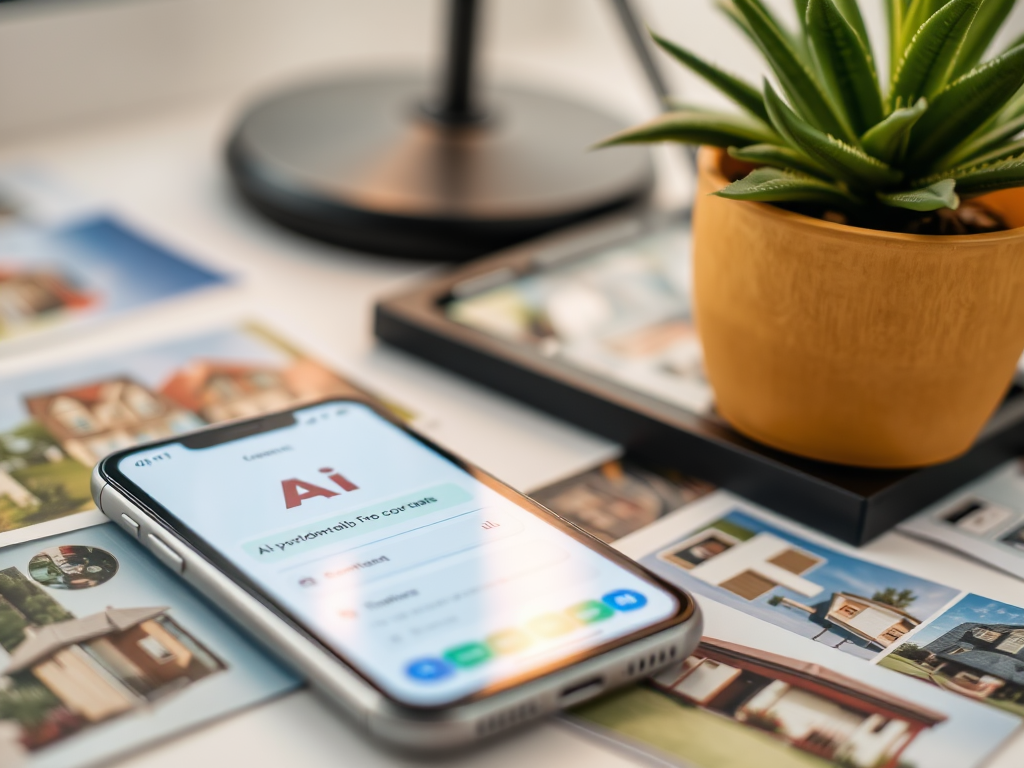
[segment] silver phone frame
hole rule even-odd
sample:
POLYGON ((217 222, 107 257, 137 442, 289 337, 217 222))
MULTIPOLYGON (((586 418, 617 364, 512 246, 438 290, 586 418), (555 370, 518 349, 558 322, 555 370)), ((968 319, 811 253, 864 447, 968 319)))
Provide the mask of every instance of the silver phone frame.
MULTIPOLYGON (((267 650, 309 683, 314 691, 346 713, 373 736, 396 748, 420 751, 444 751, 459 748, 590 699, 644 678, 689 656, 700 641, 703 620, 698 604, 690 595, 691 615, 679 624, 472 702, 426 711, 404 706, 373 686, 336 655, 316 643, 233 580, 150 511, 121 492, 104 472, 106 459, 96 464, 91 477, 91 492, 99 510, 253 636, 267 650), (600 678, 601 686, 585 685, 600 678)), ((139 445, 116 454, 134 452, 183 438, 185 434, 139 445)), ((191 435, 253 420, 245 419, 213 425, 187 434, 191 435)), ((432 441, 403 424, 404 429, 433 447, 432 441)), ((465 465, 479 469, 460 458, 465 465)))

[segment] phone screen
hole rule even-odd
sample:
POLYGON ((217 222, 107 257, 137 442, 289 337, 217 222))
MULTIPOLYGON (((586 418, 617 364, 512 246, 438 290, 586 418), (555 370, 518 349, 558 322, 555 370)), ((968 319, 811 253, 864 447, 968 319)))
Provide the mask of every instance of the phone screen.
POLYGON ((682 607, 674 595, 602 554, 543 515, 518 504, 516 496, 477 476, 362 404, 348 401, 321 404, 294 412, 294 424, 198 449, 178 442, 125 454, 116 465, 122 475, 166 510, 186 538, 198 539, 245 576, 262 594, 392 698, 413 706, 439 707, 531 677, 678 615, 682 607))

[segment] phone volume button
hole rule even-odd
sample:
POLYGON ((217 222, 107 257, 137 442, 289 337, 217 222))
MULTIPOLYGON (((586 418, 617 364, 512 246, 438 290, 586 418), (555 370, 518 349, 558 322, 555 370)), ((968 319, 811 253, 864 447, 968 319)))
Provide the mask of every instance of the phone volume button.
POLYGON ((170 568, 178 573, 183 573, 185 564, 184 559, 180 556, 164 541, 154 534, 147 534, 146 541, 148 547, 158 559, 170 568))

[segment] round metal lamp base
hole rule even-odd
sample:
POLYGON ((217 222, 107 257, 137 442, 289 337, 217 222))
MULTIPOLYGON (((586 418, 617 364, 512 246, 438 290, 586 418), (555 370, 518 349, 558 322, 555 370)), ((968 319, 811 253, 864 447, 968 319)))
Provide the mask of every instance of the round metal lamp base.
POLYGON ((535 93, 510 89, 489 89, 488 117, 455 125, 432 118, 422 107, 427 82, 412 77, 379 75, 314 83, 277 93, 254 105, 244 116, 229 143, 227 157, 231 175, 244 198, 269 218, 307 235, 365 251, 404 257, 444 260, 465 260, 638 200, 653 187, 653 171, 648 151, 635 146, 592 152, 588 147, 624 127, 617 121, 585 106, 535 93))

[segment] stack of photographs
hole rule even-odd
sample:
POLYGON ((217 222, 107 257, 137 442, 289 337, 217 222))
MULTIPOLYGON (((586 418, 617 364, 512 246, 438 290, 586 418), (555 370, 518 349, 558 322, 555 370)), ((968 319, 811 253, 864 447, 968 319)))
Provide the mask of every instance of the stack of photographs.
MULTIPOLYGON (((1024 609, 879 565, 853 550, 719 489, 624 538, 617 546, 663 578, 695 594, 705 616, 705 636, 694 655, 642 685, 581 706, 567 716, 567 722, 615 746, 660 764, 702 768, 744 768, 748 766, 832 766, 839 768, 982 766, 1020 727, 1024 712, 1024 609)), ((574 506, 560 512, 578 519, 574 506)))
MULTIPOLYGON (((108 452, 229 419, 258 415, 329 396, 371 396, 258 324, 240 324, 101 358, 0 378, 0 764, 6 768, 70 768, 109 762, 113 757, 283 695, 301 684, 97 511, 89 490, 92 466, 108 452)), ((22 342, 38 345, 59 332, 78 330, 149 304, 226 283, 228 278, 158 244, 36 171, 0 175, 0 355, 22 342)))

